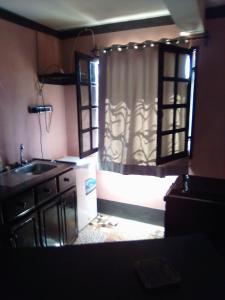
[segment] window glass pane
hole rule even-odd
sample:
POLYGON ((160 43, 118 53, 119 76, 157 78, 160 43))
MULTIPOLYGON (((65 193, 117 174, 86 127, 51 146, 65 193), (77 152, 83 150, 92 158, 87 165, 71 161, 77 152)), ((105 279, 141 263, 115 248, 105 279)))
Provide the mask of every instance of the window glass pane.
POLYGON ((80 60, 80 80, 83 81, 88 81, 89 77, 88 66, 88 61, 81 59, 80 60))
POLYGON ((193 111, 194 99, 195 83, 195 71, 193 71, 192 74, 191 90, 190 97, 190 103, 189 120, 189 125, 188 136, 191 136, 192 132, 193 120, 193 111))
POLYGON ((190 56, 187 54, 181 54, 179 55, 179 59, 178 76, 179 78, 188 79, 189 79, 190 75, 190 56))
POLYGON ((90 73, 91 83, 96 83, 97 81, 98 72, 97 67, 98 69, 98 63, 96 61, 92 61, 91 63, 90 61, 90 73))
POLYGON ((191 149, 191 138, 189 138, 188 141, 187 146, 187 150, 190 155, 191 149))
POLYGON ((176 113, 176 129, 183 128, 187 127, 186 126, 186 108, 177 108, 176 113))
POLYGON ((83 133, 82 136, 82 140, 83 152, 89 151, 91 149, 90 136, 90 132, 85 132, 87 133, 83 133))
POLYGON ((80 86, 81 90, 81 104, 82 106, 86 106, 89 105, 89 87, 87 86, 80 86))
POLYGON ((192 55, 192 67, 195 67, 196 65, 196 49, 194 49, 192 55))
POLYGON ((174 82, 166 81, 164 81, 163 86, 163 104, 174 104, 174 82))
POLYGON ((166 76, 173 77, 175 76, 175 53, 173 53, 165 52, 164 55, 164 74, 162 75, 166 76))
POLYGON ((177 153, 185 151, 185 132, 178 132, 180 133, 176 133, 175 136, 175 146, 174 150, 176 154, 177 153))
POLYGON ((94 108, 90 111, 92 111, 92 127, 98 127, 98 108, 94 108))
POLYGON ((91 89, 91 105, 94 106, 98 106, 98 86, 93 86, 92 84, 91 89))
POLYGON ((183 104, 187 103, 187 93, 188 83, 186 82, 178 82, 177 85, 177 104, 183 104))
POLYGON ((92 129, 92 147, 94 148, 98 148, 98 129, 94 129, 93 131, 92 129))
POLYGON ((170 130, 173 129, 173 122, 174 110, 172 109, 164 109, 163 112, 162 127, 162 131, 170 130))
POLYGON ((87 110, 82 110, 82 129, 86 129, 90 128, 90 110, 86 109, 87 110))
POLYGON ((161 143, 162 141, 161 146, 161 157, 163 157, 167 156, 172 155, 172 134, 168 135, 166 135, 162 136, 161 143))

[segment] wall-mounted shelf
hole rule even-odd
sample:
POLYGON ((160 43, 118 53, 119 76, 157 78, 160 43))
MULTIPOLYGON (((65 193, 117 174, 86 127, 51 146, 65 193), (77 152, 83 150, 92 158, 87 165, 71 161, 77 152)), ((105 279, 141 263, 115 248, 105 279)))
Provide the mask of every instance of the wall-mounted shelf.
POLYGON ((40 82, 46 84, 63 85, 69 85, 76 84, 76 78, 75 73, 53 73, 51 74, 42 74, 38 75, 38 78, 40 82))

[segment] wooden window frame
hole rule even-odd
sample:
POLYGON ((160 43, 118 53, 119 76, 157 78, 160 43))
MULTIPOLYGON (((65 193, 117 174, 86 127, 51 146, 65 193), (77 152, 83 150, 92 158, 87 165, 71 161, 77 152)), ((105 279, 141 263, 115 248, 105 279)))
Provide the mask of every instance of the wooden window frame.
POLYGON ((192 72, 190 75, 189 79, 186 79, 178 77, 179 57, 180 54, 186 54, 190 55, 190 64, 192 67, 192 50, 172 45, 159 44, 159 55, 158 78, 158 105, 157 128, 157 153, 156 164, 159 165, 178 159, 183 158, 188 156, 187 146, 188 138, 189 113, 190 105, 190 98, 191 80, 192 72), (175 69, 174 76, 164 76, 164 53, 166 52, 175 54, 175 69), (174 82, 174 104, 163 104, 163 83, 167 81, 174 82), (166 109, 173 109, 173 129, 165 131, 162 130, 162 126, 163 112, 166 109), (187 82, 187 102, 184 104, 177 104, 177 87, 179 82, 187 82), (170 135, 168 134, 172 135, 172 154, 167 156, 161 157, 162 144, 162 136, 170 135), (175 134, 180 132, 185 132, 185 144, 184 151, 175 154, 175 134), (186 108, 186 122, 185 127, 181 128, 176 128, 176 114, 177 108, 186 108))
POLYGON ((93 147, 93 130, 99 130, 99 126, 92 126, 92 109, 97 108, 99 114, 99 105, 92 105, 91 87, 93 86, 97 86, 95 81, 95 83, 91 81, 91 62, 97 60, 93 57, 84 54, 79 52, 75 52, 75 65, 76 77, 77 105, 78 122, 79 144, 79 154, 80 158, 83 158, 94 153, 98 151, 98 147, 93 147), (81 93, 81 87, 83 86, 88 86, 89 101, 88 105, 83 106, 82 104, 81 93), (83 60, 87 62, 88 66, 88 79, 86 80, 82 80, 81 76, 81 72, 80 61, 83 60), (89 127, 84 129, 82 127, 82 113, 85 109, 89 111, 89 127), (86 151, 84 151, 83 146, 83 134, 87 132, 91 133, 90 134, 90 149, 86 151))
MULTIPOLYGON (((194 50, 196 52, 195 57, 195 66, 193 66, 193 61, 192 59, 191 72, 191 80, 193 77, 193 73, 195 73, 194 81, 193 86, 193 97, 192 102, 193 100, 192 107, 192 123, 188 125, 191 126, 190 132, 191 131, 190 135, 188 135, 188 140, 190 143, 190 150, 188 154, 190 159, 191 157, 192 159, 193 149, 193 142, 194 130, 195 114, 196 96, 197 83, 198 77, 198 62, 199 56, 198 58, 199 52, 199 47, 196 46, 191 48, 193 54, 194 50)), ((191 103, 190 104, 191 106, 191 103)))

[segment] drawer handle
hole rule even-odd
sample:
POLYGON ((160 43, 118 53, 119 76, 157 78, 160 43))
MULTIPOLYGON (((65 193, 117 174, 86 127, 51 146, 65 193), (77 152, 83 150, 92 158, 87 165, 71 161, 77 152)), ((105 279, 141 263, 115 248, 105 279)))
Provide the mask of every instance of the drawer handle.
POLYGON ((45 188, 42 190, 46 193, 50 193, 51 190, 49 188, 45 188))
POLYGON ((68 177, 64 177, 64 181, 67 182, 71 181, 70 180, 68 177))

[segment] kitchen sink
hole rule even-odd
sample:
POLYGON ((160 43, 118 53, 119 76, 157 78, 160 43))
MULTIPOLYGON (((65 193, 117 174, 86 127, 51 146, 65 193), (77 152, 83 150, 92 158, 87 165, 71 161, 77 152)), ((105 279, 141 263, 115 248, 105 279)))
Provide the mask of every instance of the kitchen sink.
POLYGON ((0 190, 3 186, 3 188, 8 187, 12 187, 23 184, 24 183, 28 181, 37 179, 46 174, 47 175, 52 173, 50 172, 61 165, 59 164, 54 161, 40 160, 36 160, 36 159, 31 161, 24 165, 20 166, 16 168, 0 174, 0 190))
POLYGON ((18 168, 14 170, 14 173, 20 174, 33 175, 39 175, 46 172, 51 170, 57 167, 56 165, 48 164, 46 163, 35 162, 19 167, 18 168))

